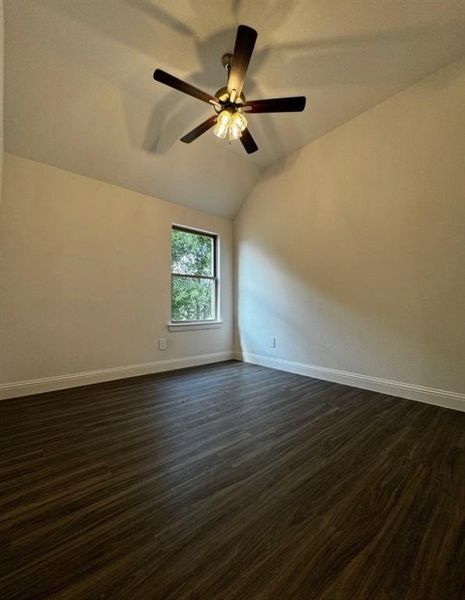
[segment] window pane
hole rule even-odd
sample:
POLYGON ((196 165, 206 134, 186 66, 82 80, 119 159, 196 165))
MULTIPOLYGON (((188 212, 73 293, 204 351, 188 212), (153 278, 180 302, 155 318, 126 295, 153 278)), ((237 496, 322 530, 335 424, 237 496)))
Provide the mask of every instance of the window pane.
POLYGON ((214 319, 215 315, 215 284, 214 280, 206 279, 201 279, 172 275, 172 304, 171 317, 173 321, 185 321, 208 320, 214 319))
POLYGON ((183 274, 209 276, 214 276, 214 271, 213 267, 214 261, 214 238, 205 235, 172 229, 172 272, 183 274))

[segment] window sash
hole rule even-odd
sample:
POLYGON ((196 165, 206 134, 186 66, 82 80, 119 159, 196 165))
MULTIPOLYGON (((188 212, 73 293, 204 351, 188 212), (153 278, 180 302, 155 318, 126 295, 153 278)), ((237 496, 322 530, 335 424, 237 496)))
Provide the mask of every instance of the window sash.
POLYGON ((178 273, 171 268, 171 274, 184 275, 194 277, 202 277, 206 278, 209 277, 218 278, 218 274, 217 269, 218 269, 217 258, 217 243, 218 237, 216 234, 202 231, 203 230, 190 229, 186 227, 176 225, 172 225, 172 231, 176 230, 190 234, 208 238, 212 240, 212 267, 213 274, 212 276, 183 273, 178 273))
MULTIPOLYGON (((195 319, 190 318, 184 319, 179 319, 173 318, 173 313, 171 316, 171 323, 177 324, 182 323, 207 323, 216 322, 218 319, 218 287, 215 278, 187 277, 194 280, 202 280, 211 284, 210 290, 209 303, 210 312, 212 316, 208 318, 203 318, 195 319)), ((171 284, 171 289, 173 292, 174 283, 174 279, 180 276, 173 273, 171 284)))

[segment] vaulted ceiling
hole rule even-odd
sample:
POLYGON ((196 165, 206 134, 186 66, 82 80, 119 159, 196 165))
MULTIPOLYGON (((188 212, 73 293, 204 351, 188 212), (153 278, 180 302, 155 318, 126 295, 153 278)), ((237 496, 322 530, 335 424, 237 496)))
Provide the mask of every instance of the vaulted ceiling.
POLYGON ((233 216, 267 166, 465 53, 465 3, 454 0, 351 0, 95 0, 5 0, 5 146, 9 152, 167 200, 225 216, 233 216), (244 90, 248 99, 293 95, 307 95, 307 107, 304 113, 249 116, 250 128, 260 148, 254 155, 246 155, 239 141, 229 145, 208 132, 189 146, 178 141, 181 136, 211 114, 210 106, 152 81, 153 68, 158 67, 213 93, 226 82, 220 56, 233 50, 236 28, 241 22, 256 28, 259 34, 244 90))

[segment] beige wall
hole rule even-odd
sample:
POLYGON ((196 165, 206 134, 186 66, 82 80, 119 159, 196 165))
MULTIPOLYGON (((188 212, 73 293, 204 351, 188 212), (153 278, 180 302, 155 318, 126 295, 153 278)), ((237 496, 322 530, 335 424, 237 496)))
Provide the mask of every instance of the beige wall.
POLYGON ((1 317, 0 382, 11 382, 204 354, 227 352, 232 350, 232 222, 39 163, 5 153, 4 193, 0 221, 0 313, 1 317), (170 316, 170 233, 173 222, 219 233, 221 242, 221 308, 224 325, 221 329, 168 333, 166 326, 170 316), (158 351, 158 337, 167 337, 167 351, 158 351))
POLYGON ((0 202, 1 204, 3 171, 4 149, 4 5, 3 0, 0 0, 0 202))
MULTIPOLYGON (((245 352, 461 393, 465 392, 465 61, 459 61, 423 80, 291 155, 286 161, 267 171, 237 216, 235 235, 237 244, 238 348, 245 352), (277 349, 269 348, 269 338, 277 337, 277 349)), ((310 97, 307 110, 313 108, 310 97)))

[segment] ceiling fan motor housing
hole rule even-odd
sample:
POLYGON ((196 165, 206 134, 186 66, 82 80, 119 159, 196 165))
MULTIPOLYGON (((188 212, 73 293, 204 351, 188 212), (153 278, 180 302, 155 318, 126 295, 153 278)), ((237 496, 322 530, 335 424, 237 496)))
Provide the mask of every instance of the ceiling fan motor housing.
POLYGON ((229 102, 229 93, 227 87, 222 87, 215 94, 216 98, 218 98, 223 106, 219 107, 215 106, 215 109, 218 113, 222 110, 230 108, 232 109, 236 108, 240 108, 244 105, 246 100, 244 94, 242 93, 237 97, 234 102, 229 102))

